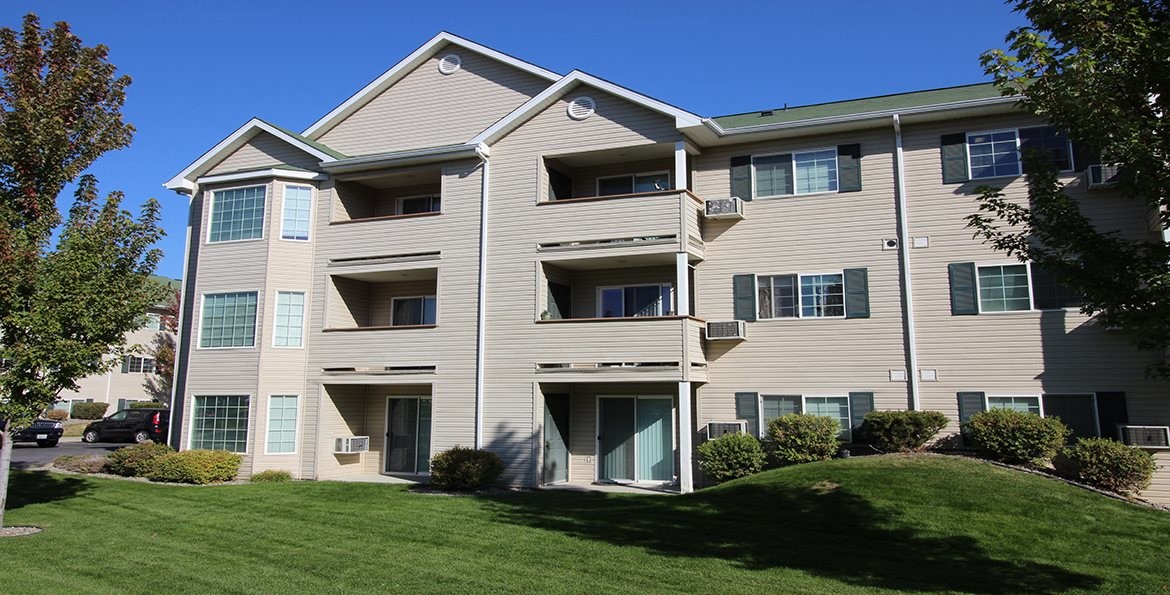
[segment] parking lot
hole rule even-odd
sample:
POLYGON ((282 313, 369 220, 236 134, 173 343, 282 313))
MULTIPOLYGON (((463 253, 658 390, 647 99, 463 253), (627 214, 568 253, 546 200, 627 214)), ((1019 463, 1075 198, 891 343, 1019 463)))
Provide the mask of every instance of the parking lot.
POLYGON ((109 452, 128 445, 124 443, 97 443, 89 444, 81 442, 79 438, 65 438, 60 441, 56 447, 39 448, 35 443, 15 443, 13 447, 12 462, 12 469, 31 469, 46 465, 58 456, 67 455, 82 455, 86 454, 103 455, 109 452))

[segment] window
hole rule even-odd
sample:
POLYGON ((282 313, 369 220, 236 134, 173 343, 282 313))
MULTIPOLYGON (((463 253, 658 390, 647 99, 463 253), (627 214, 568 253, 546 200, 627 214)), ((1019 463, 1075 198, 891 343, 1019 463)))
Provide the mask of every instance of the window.
POLYGON ((840 438, 847 443, 851 440, 849 397, 845 396, 833 397, 805 397, 805 413, 833 418, 837 420, 841 428, 840 438))
POLYGON ((615 287, 604 287, 599 289, 598 316, 604 318, 663 316, 673 315, 673 287, 669 283, 659 285, 646 285, 615 287))
POLYGON ((597 196, 603 196, 660 191, 670 190, 671 186, 669 172, 647 172, 649 173, 630 174, 597 178, 597 196))
POLYGON ((789 414, 801 412, 803 409, 800 395, 762 395, 761 400, 761 429, 762 435, 766 435, 768 423, 773 419, 789 414))
POLYGON ((992 409, 996 408, 1011 409, 1017 411, 1042 415, 1042 411, 1039 396, 987 396, 987 408, 992 409))
POLYGON ((151 330, 161 330, 161 317, 159 314, 149 313, 146 316, 146 322, 142 329, 151 330))
MULTIPOLYGON (((847 443, 852 440, 851 428, 852 420, 850 396, 761 395, 758 402, 759 412, 746 412, 737 410, 737 418, 751 418, 757 415, 760 422, 758 431, 761 437, 766 437, 768 423, 773 419, 792 413, 802 413, 830 417, 837 421, 841 429, 840 438, 847 443)), ((872 400, 872 393, 856 393, 860 399, 863 395, 872 400)), ((872 410, 872 402, 866 410, 872 410)))
POLYGON ((266 454, 292 454, 296 452, 296 438, 298 407, 298 395, 273 395, 269 397, 266 454))
POLYGON ((277 292, 276 297, 275 329, 274 334, 274 347, 301 347, 303 343, 304 309, 305 294, 301 292, 277 292))
POLYGON ((230 452, 243 453, 247 451, 247 435, 249 415, 249 396, 195 396, 192 417, 191 449, 226 450, 230 452))
POLYGON ((839 273, 826 274, 790 275, 763 276, 758 278, 758 318, 762 319, 799 317, 804 318, 828 318, 845 316, 845 294, 843 274, 839 273))
POLYGON ((130 355, 126 355, 123 360, 122 369, 122 373, 154 373, 155 369, 155 360, 151 358, 144 358, 130 355))
POLYGON ((978 266, 978 281, 979 311, 986 312, 1026 311, 1031 309, 1028 268, 1026 264, 1012 265, 978 266))
POLYGON ((203 300, 200 333, 200 348, 249 347, 254 346, 257 302, 257 292, 234 292, 236 293, 209 294, 203 295, 203 300))
POLYGON ((396 214, 401 215, 424 213, 438 213, 441 209, 441 197, 437 195, 432 195, 428 196, 405 197, 397 199, 396 214))
POLYGON ((311 212, 312 206, 312 188, 303 186, 285 186, 284 191, 281 239, 305 241, 309 240, 311 212))
POLYGON ((208 242, 221 242, 254 239, 263 237, 263 230, 266 190, 264 186, 252 187, 213 192, 208 242))
POLYGON ((823 192, 834 192, 838 190, 837 148, 787 154, 755 156, 752 160, 754 189, 753 196, 757 198, 823 192))
POLYGON ((1067 135, 1051 127, 1044 126, 972 133, 966 134, 969 174, 970 179, 990 178, 1004 176, 1016 176, 1022 173, 1022 152, 1031 149, 1036 149, 1044 153, 1049 162, 1060 171, 1068 171, 1072 169, 1072 150, 1067 135))
POLYGON ((392 298, 392 326, 432 325, 436 324, 437 301, 435 296, 419 296, 415 297, 392 298))

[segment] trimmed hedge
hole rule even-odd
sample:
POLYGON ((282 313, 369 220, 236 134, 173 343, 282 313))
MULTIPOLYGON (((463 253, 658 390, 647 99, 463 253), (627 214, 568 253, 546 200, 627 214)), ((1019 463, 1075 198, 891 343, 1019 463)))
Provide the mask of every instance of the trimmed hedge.
POLYGON ((91 420, 102 419, 109 405, 108 403, 85 402, 73 403, 70 414, 72 418, 91 420))
POLYGON ((42 416, 43 418, 55 421, 64 421, 68 419, 69 415, 68 411, 63 410, 49 409, 51 410, 46 410, 42 416))
POLYGON ((146 477, 154 481, 177 483, 205 484, 232 480, 237 476, 242 459, 239 455, 221 450, 188 450, 168 454, 154 460, 145 473, 146 477))
POLYGON ((829 417, 806 414, 794 413, 781 416, 768 422, 767 437, 764 447, 770 461, 777 465, 788 465, 830 459, 840 448, 839 434, 841 429, 837 421, 829 417))
POLYGON ((742 433, 729 433, 699 445, 697 449, 699 466, 705 474, 718 483, 754 474, 762 470, 766 457, 759 440, 753 436, 742 433))
POLYGON ((1035 414, 1007 409, 996 408, 973 415, 965 428, 966 434, 980 451, 989 457, 1006 463, 1040 465, 1054 457, 1064 446, 1071 431, 1056 418, 1043 418, 1035 414))
POLYGON ((936 411, 873 411, 865 416, 863 424, 863 434, 867 436, 872 446, 881 452, 909 452, 919 450, 932 438, 947 425, 948 419, 943 413, 936 411))
POLYGON ((1157 466, 1151 454, 1139 448, 1130 446, 1105 438, 1082 438, 1073 446, 1065 449, 1053 459, 1055 470, 1061 476, 1124 495, 1131 495, 1148 487, 1157 466))
POLYGON ((151 401, 138 401, 128 403, 128 408, 133 409, 164 409, 165 407, 162 403, 151 401))
POLYGON ((440 489, 457 491, 474 490, 491 484, 503 473, 504 468, 499 456, 492 452, 457 446, 449 450, 438 453, 432 459, 430 465, 431 483, 440 489))
POLYGON ((121 448, 109 454, 107 467, 110 473, 126 476, 143 476, 156 464, 158 460, 176 452, 167 445, 150 442, 121 448))
POLYGON ((289 482, 293 479, 288 471, 278 470, 266 470, 252 475, 250 481, 254 483, 278 483, 289 482))
POLYGON ((69 471, 88 474, 93 473, 101 473, 105 472, 107 461, 106 456, 92 455, 63 455, 55 458, 52 463, 52 466, 69 471))

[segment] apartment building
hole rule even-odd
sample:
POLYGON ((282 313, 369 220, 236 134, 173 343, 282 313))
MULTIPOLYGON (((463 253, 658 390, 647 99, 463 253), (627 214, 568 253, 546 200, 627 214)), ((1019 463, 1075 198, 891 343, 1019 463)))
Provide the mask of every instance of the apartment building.
MULTIPOLYGON (((943 411, 954 423, 988 407, 1011 407, 1063 418, 1080 435, 1101 435, 1165 446, 1169 384, 1144 377, 1150 356, 1078 311, 1073 297, 1041 269, 1005 257, 972 238, 963 218, 975 210, 974 188, 991 183, 1026 201, 1018 147, 1042 146, 1063 169, 1062 180, 1101 224, 1135 237, 1163 237, 1141 205, 1120 201, 1082 150, 985 84, 719 117, 702 117, 582 72, 556 73, 442 32, 299 134, 254 118, 166 183, 191 206, 172 440, 180 448, 224 448, 245 454, 244 473, 280 468, 306 479, 355 479, 372 475, 425 476, 430 454, 458 445, 491 449, 505 460, 505 481, 520 486, 604 481, 674 483, 687 492, 695 486, 694 444, 734 425, 756 434, 774 417, 795 410, 838 418, 846 442, 868 410, 917 408, 943 411)), ((1170 502, 1170 473, 1161 472, 1147 496, 1170 502)), ((1170 451, 1154 448, 1164 465, 1170 451)))
MULTIPOLYGON (((54 409, 69 410, 76 402, 90 402, 109 403, 108 414, 128 407, 129 402, 150 401, 154 398, 147 389, 146 382, 149 376, 155 373, 155 363, 148 350, 159 333, 170 333, 162 324, 163 317, 167 316, 168 304, 160 303, 149 309, 146 315, 146 324, 142 328, 125 333, 124 346, 136 349, 135 353, 123 357, 120 363, 104 374, 91 376, 78 380, 78 389, 62 391, 54 409)), ((182 284, 181 280, 154 275, 152 281, 173 290, 178 290, 182 284)))

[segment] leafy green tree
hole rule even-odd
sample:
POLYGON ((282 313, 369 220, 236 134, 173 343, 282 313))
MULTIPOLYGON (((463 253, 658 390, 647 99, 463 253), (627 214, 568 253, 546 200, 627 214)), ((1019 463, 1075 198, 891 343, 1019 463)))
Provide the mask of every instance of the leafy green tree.
POLYGON ((0 375, 0 418, 8 423, 0 434, 0 524, 2 528, 11 453, 11 430, 36 418, 65 389, 76 389, 76 379, 107 371, 123 354, 123 334, 142 325, 146 309, 164 297, 157 285, 147 280, 162 254, 153 247, 161 235, 158 203, 148 200, 137 219, 121 208, 122 194, 116 192, 99 201, 96 180, 91 176, 77 177, 103 153, 128 146, 134 129, 120 118, 129 77, 117 75, 104 46, 85 47, 63 21, 43 31, 36 15, 24 17, 22 32, 0 28, 0 338, 0 355, 8 364, 0 375), (64 226, 55 201, 67 184, 78 180, 74 202, 64 226), (61 231, 54 247, 53 231, 61 231))
POLYGON ((152 397, 154 401, 169 406, 172 391, 176 345, 175 337, 178 330, 179 305, 181 301, 181 293, 177 289, 170 292, 166 309, 160 318, 160 331, 156 334, 147 350, 148 355, 154 359, 154 373, 147 376, 144 382, 145 389, 152 397))
MULTIPOLYGON (((1165 117, 1170 111, 1170 7, 1160 0, 1017 0, 1010 3, 1031 22, 1007 34, 1008 50, 987 50, 981 61, 1004 95, 1018 96, 1023 107, 1047 119, 1052 125, 1099 152, 1103 163, 1120 164, 1117 188, 1124 200, 1147 204, 1151 217, 1165 229, 1170 221, 1170 124, 1165 117)), ((1039 155, 1024 155, 1030 203, 1026 206, 1006 198, 995 188, 982 188, 980 211, 967 219, 976 236, 1010 255, 1039 264, 1083 296, 1082 311, 1126 332, 1139 348, 1152 351, 1150 373, 1170 377, 1165 352, 1170 340, 1170 251, 1164 239, 1127 235, 1097 226, 1064 191, 1056 173, 1039 155)))

